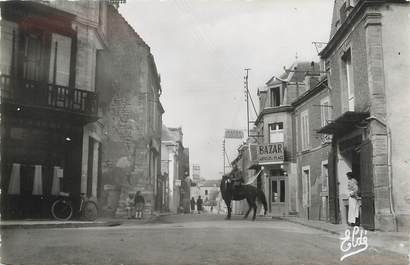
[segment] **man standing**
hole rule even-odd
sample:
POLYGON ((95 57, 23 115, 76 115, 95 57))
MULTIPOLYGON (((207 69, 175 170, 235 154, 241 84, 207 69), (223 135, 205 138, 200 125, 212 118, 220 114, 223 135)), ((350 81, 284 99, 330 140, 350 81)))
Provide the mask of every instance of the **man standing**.
POLYGON ((196 203, 194 197, 192 197, 190 202, 191 208, 191 212, 194 213, 195 209, 195 205, 196 203))
POLYGON ((201 196, 199 196, 196 203, 197 205, 197 210, 199 215, 200 213, 201 209, 202 211, 202 207, 203 199, 202 201, 201 196))

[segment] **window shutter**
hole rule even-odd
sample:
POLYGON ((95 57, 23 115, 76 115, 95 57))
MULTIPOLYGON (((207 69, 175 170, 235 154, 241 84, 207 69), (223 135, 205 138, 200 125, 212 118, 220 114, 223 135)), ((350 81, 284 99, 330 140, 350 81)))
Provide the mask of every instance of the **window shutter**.
POLYGON ((71 38, 67 37, 58 34, 52 33, 51 46, 50 66, 49 73, 49 82, 53 83, 55 78, 55 82, 57 85, 68 86, 69 84, 70 69, 71 47, 71 38), (55 71, 55 77, 54 75, 54 69, 55 71))

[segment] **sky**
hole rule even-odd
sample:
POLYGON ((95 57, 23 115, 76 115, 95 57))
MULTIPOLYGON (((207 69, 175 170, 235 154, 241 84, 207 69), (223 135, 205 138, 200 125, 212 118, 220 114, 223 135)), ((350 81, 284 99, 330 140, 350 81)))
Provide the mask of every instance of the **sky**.
MULTIPOLYGON (((272 76, 282 74, 284 66, 289 67, 295 61, 319 61, 316 50, 312 42, 328 42, 333 1, 329 0, 164 0, 128 0, 126 4, 122 4, 119 10, 129 23, 151 48, 161 79, 162 94, 160 99, 165 110, 163 117, 164 124, 169 127, 182 127, 184 135, 183 144, 190 149, 190 164, 199 164, 201 168, 201 177, 208 179, 219 179, 223 171, 223 162, 222 143, 225 129, 240 129, 245 131, 247 126, 244 84, 245 68, 249 68, 249 90, 259 112, 257 92, 272 76)), ((237 149, 243 140, 226 139, 228 161, 233 160, 237 154, 237 149)), ((255 120, 256 114, 250 106, 250 120, 255 120)))

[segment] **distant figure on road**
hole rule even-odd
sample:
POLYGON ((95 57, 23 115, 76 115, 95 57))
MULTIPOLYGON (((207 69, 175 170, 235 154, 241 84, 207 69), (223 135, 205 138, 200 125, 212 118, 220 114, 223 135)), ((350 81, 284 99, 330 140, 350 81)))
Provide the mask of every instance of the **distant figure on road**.
POLYGON ((201 198, 201 196, 199 196, 196 203, 197 204, 197 208, 199 215, 202 210, 202 208, 203 200, 201 198))
POLYGON ((348 172, 346 175, 348 179, 349 204, 348 215, 348 221, 349 225, 354 226, 358 226, 359 224, 359 200, 358 202, 359 194, 359 190, 358 183, 354 176, 352 172, 348 172))
POLYGON ((137 191, 136 196, 135 194, 135 199, 136 217, 138 219, 143 219, 143 211, 145 203, 145 200, 143 196, 142 196, 140 191, 137 191))
POLYGON ((190 202, 191 208, 191 212, 194 213, 195 209, 195 205, 196 203, 194 197, 192 197, 190 202))
POLYGON ((126 208, 125 208, 127 212, 127 217, 128 219, 132 219, 134 217, 133 212, 135 204, 134 203, 134 194, 130 192, 128 195, 128 198, 126 200, 126 208))

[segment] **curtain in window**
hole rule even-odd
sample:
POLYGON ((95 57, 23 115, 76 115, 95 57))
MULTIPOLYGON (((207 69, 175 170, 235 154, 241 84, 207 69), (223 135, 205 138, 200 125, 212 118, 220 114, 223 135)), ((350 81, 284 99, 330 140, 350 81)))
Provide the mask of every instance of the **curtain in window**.
POLYGON ((13 195, 19 195, 20 193, 20 171, 21 165, 17 163, 13 163, 11 172, 9 185, 8 190, 8 194, 13 195))
POLYGON ((34 179, 33 186, 33 190, 32 194, 35 195, 43 195, 42 178, 42 166, 40 165, 35 165, 34 179))
POLYGON ((60 179, 64 178, 63 177, 63 169, 57 166, 56 165, 53 169, 53 179, 51 193, 53 195, 59 195, 60 191, 60 179))

